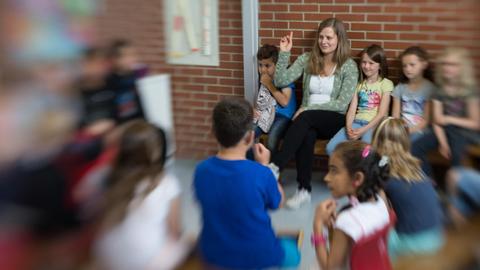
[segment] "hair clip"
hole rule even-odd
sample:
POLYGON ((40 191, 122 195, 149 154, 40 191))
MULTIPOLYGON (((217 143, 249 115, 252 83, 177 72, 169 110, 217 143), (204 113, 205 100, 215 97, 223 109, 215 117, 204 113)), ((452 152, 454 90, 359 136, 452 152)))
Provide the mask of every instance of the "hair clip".
POLYGON ((384 167, 387 163, 388 165, 389 160, 388 156, 382 155, 382 156, 378 164, 380 167, 384 167))
POLYGON ((365 158, 369 155, 371 147, 370 145, 367 145, 362 152, 362 157, 365 158))

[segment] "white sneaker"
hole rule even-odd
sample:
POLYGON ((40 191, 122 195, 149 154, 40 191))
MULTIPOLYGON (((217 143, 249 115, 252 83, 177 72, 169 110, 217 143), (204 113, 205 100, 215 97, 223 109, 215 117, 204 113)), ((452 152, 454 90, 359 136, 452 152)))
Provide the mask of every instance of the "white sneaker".
POLYGON ((308 203, 311 201, 311 193, 308 191, 304 189, 300 189, 302 190, 297 190, 295 194, 290 198, 287 200, 286 205, 288 208, 293 209, 295 210, 300 208, 303 204, 308 203))

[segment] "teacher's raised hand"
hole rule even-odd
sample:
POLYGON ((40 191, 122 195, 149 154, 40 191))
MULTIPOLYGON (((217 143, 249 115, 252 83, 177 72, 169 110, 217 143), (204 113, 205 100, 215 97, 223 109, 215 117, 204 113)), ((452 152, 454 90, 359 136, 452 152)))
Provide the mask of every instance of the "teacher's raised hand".
POLYGON ((288 52, 292 49, 293 41, 293 32, 291 31, 289 35, 282 37, 280 41, 280 50, 283 52, 288 52))

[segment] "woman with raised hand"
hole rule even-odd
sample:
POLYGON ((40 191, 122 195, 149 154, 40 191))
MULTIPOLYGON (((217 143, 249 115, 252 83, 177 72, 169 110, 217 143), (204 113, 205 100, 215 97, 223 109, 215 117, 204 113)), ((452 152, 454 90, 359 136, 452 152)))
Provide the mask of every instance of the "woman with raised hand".
POLYGON ((296 158, 298 189, 295 195, 287 201, 287 207, 297 210, 304 202, 310 202, 312 165, 314 152, 315 139, 331 139, 345 124, 345 113, 354 94, 358 79, 358 70, 355 61, 350 58, 350 46, 343 22, 335 18, 330 18, 321 22, 317 31, 315 41, 311 52, 304 53, 288 68, 290 53, 293 45, 293 33, 283 37, 280 42, 280 52, 275 74, 275 83, 277 87, 288 85, 303 75, 303 95, 302 104, 293 117, 293 122, 285 136, 282 148, 272 161, 275 165, 282 169, 295 154, 296 158))

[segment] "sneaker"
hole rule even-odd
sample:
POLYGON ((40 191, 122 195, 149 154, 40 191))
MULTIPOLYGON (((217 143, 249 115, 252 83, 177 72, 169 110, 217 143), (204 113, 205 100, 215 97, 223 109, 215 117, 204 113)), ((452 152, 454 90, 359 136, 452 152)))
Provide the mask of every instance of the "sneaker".
POLYGON ((304 189, 299 189, 301 190, 297 190, 295 194, 292 197, 287 200, 286 205, 288 208, 293 209, 295 210, 300 208, 303 204, 308 203, 311 201, 311 193, 308 191, 304 189))

